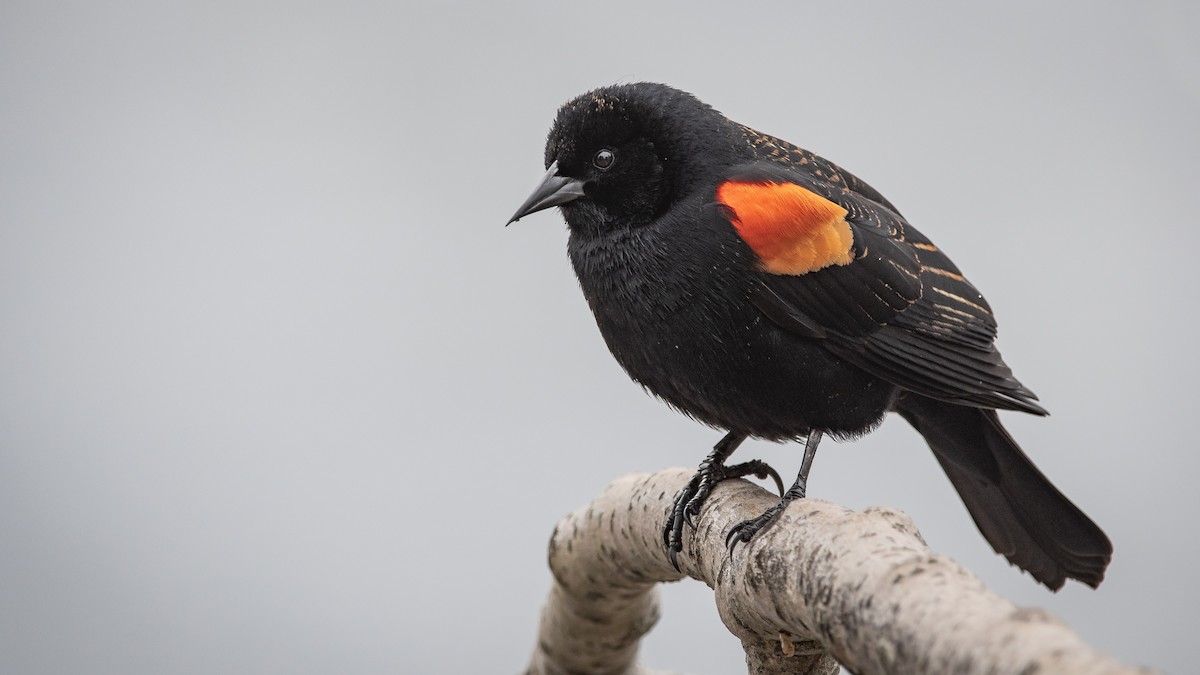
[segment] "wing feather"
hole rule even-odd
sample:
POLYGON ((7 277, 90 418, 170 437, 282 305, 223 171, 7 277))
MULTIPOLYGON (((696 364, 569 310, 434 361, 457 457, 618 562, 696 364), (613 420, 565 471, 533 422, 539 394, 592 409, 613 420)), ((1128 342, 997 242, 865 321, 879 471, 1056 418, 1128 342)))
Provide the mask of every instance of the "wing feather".
POLYGON ((774 274, 763 270, 751 300, 771 321, 794 334, 821 341, 832 353, 898 386, 933 398, 976 407, 1010 409, 1045 415, 1034 394, 1016 379, 995 348, 996 323, 988 303, 946 256, 883 201, 870 198, 878 194, 856 178, 858 190, 773 162, 743 166, 734 175, 734 180, 792 182, 843 207, 853 238, 851 262, 799 274, 774 274))

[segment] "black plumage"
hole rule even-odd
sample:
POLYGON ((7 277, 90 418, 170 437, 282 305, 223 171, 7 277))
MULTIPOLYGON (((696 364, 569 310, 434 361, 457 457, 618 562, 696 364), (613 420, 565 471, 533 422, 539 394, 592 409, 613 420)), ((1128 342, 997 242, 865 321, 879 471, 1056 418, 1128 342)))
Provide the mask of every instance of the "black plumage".
POLYGON ((731 546, 748 540, 791 500, 803 496, 811 458, 822 435, 854 437, 872 430, 890 410, 899 413, 925 437, 985 537, 998 552, 1054 590, 1070 577, 1096 587, 1102 579, 1113 549, 1104 533, 1038 471, 998 421, 997 408, 1046 415, 1033 393, 1015 378, 994 346, 996 323, 989 304, 954 264, 872 187, 821 157, 731 121, 688 94, 663 85, 642 83, 599 88, 561 107, 545 148, 546 178, 512 219, 559 205, 570 229, 568 251, 583 291, 612 354, 633 379, 677 409, 727 433, 677 500, 663 537, 673 563, 681 547, 681 530, 719 480, 763 471, 759 462, 728 466, 724 462, 747 436, 779 441, 805 439, 806 453, 800 477, 776 508, 730 532, 731 546))

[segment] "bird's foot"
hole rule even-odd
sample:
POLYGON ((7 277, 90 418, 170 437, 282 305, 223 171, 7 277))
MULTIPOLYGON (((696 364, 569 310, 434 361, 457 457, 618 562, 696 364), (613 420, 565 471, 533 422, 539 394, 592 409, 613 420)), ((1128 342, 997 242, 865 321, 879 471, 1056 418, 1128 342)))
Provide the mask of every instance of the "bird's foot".
POLYGON ((794 483, 781 497, 780 503, 768 509, 758 517, 744 521, 731 528, 726 538, 726 545, 731 558, 738 543, 748 543, 756 534, 772 524, 791 502, 805 497, 808 477, 816 450, 823 435, 822 431, 814 429, 809 432, 805 445, 805 452, 801 468, 794 483))
POLYGON ((699 515, 700 509, 717 484, 723 481, 752 475, 760 479, 772 478, 776 484, 779 492, 784 495, 782 479, 774 469, 761 460, 753 460, 730 466, 706 460, 677 496, 674 505, 663 532, 663 540, 672 566, 679 571, 677 556, 682 549, 682 531, 685 523, 691 527, 695 527, 694 518, 699 515))
POLYGON ((756 518, 745 520, 731 528, 726 537, 726 545, 731 558, 738 543, 747 543, 757 534, 772 524, 791 502, 805 497, 805 481, 798 480, 781 498, 780 503, 769 508, 762 514, 756 518))

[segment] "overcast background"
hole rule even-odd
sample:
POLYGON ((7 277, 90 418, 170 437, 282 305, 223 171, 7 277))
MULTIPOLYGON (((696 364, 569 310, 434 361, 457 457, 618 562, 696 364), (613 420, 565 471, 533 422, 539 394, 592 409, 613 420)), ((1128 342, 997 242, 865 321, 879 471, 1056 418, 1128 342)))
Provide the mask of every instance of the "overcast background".
MULTIPOLYGON (((1094 645, 1125 661, 1182 673, 1193 667, 1200 507, 1196 434, 1200 179, 1200 14, 1195 3, 899 3, 494 3, 416 8, 402 2, 6 2, 0 5, 0 673, 514 673, 525 666, 548 585, 544 548, 556 521, 624 473, 696 465, 721 434, 677 415, 630 384, 605 350, 567 263, 563 221, 551 211, 502 227, 542 174, 542 142, 559 103, 604 83, 656 79, 693 92, 735 119, 823 154, 873 184, 962 266, 999 312, 1004 356, 1054 414, 1045 420, 1008 413, 1004 421, 1045 472, 1112 536, 1116 557, 1099 591, 1072 584, 1054 596, 989 550, 918 435, 897 418, 860 443, 822 445, 809 492, 854 508, 882 503, 910 513, 933 548, 964 563, 1001 594, 1060 616, 1094 645)), ((708 588, 689 581, 665 588, 663 620, 643 644, 648 665, 713 675, 744 669, 739 643, 721 627, 708 588)), ((764 456, 789 476, 799 467, 799 447, 752 443, 739 456, 764 456)))

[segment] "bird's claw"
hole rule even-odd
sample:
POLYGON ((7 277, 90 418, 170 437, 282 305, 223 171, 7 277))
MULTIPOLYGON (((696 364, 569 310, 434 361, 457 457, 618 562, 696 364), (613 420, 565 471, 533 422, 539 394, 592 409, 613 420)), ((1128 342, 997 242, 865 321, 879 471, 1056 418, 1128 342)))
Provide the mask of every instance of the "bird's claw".
POLYGON ((738 543, 742 543, 748 540, 742 538, 742 532, 749 521, 744 521, 731 528, 726 537, 725 544, 730 558, 732 558, 736 547, 738 543))
POLYGON ((676 497, 674 504, 663 531, 663 542, 672 566, 679 572, 678 555, 682 550, 682 532, 685 524, 693 529, 696 527, 695 518, 699 516, 702 506, 717 484, 725 480, 752 475, 760 479, 773 478, 783 495, 782 480, 774 469, 761 460, 752 460, 731 466, 704 462, 676 497))
POLYGON ((758 533, 773 523, 791 500, 785 499, 778 504, 768 509, 762 514, 756 518, 745 520, 732 527, 726 536, 725 542, 728 553, 731 559, 736 548, 739 543, 748 543, 758 533))
POLYGON ((776 485, 778 494, 783 498, 785 491, 784 484, 782 478, 772 467, 761 460, 756 459, 748 461, 730 468, 731 470, 744 468, 747 472, 745 475, 752 475, 761 480, 765 480, 769 477, 773 479, 776 485))
POLYGON ((667 551, 669 560, 673 568, 678 572, 682 571, 678 562, 678 554, 681 550, 670 545, 668 545, 667 551))

